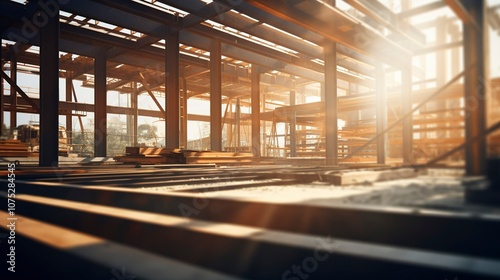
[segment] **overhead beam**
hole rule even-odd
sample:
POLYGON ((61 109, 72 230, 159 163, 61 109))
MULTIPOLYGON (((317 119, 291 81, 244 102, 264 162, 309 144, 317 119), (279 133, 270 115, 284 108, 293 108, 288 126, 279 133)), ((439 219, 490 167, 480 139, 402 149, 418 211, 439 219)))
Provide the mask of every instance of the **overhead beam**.
MULTIPOLYGON (((464 6, 461 2, 460 0, 443 0, 457 16, 461 21, 468 25, 470 25, 481 31, 480 25, 464 6)), ((481 1, 483 0, 478 0, 481 1)))
POLYGON ((442 1, 435 1, 428 4, 425 4, 411 9, 405 10, 396 15, 401 20, 410 17, 416 16, 433 11, 446 6, 446 5, 447 4, 442 1))
POLYGON ((356 51, 381 60, 388 64, 401 67, 401 61, 410 56, 410 52, 386 38, 376 33, 357 20, 347 16, 340 10, 324 2, 314 1, 276 1, 254 0, 248 0, 249 3, 263 10, 302 26, 323 36, 329 40, 342 44, 356 51))
MULTIPOLYGON (((96 112, 93 104, 59 101, 59 115, 67 115, 71 111, 96 112)), ((134 114, 133 108, 120 107, 116 106, 111 106, 107 105, 107 111, 109 114, 130 115, 134 114)), ((158 118, 164 118, 160 111, 156 110, 137 109, 138 116, 142 116, 158 118)), ((188 120, 198 121, 209 122, 210 120, 208 116, 193 114, 188 114, 188 120)), ((28 104, 25 100, 18 96, 18 104, 24 108, 28 104)), ((5 96, 4 104, 6 105, 10 104, 11 100, 10 96, 5 96)), ((23 109, 22 113, 35 113, 33 110, 27 109, 23 109)), ((34 103, 39 103, 39 99, 33 99, 34 103)), ((3 108, 8 112, 10 108, 3 108)))

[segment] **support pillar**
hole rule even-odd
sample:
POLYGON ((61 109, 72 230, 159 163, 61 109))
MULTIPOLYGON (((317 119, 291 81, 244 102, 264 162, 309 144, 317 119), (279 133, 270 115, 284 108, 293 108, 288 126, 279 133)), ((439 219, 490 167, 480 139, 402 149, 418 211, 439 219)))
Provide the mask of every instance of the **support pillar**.
POLYGON ((94 79, 95 83, 94 100, 95 104, 94 123, 95 138, 94 141, 94 157, 107 157, 107 100, 106 61, 106 54, 104 50, 100 50, 96 56, 94 62, 94 79))
POLYGON ((235 147, 240 148, 241 146, 241 107, 240 98, 237 98, 235 112, 235 117, 236 133, 235 131, 236 137, 236 143, 235 147))
MULTIPOLYGON (((40 28, 40 142, 39 165, 45 167, 51 166, 58 167, 58 129, 59 125, 58 121, 59 107, 59 5, 54 5, 55 12, 49 15, 42 11, 37 11, 35 16, 41 17, 43 13, 47 18, 47 23, 40 28)), ((41 0, 48 3, 51 0, 41 0)))
POLYGON ((211 123, 210 128, 210 143, 212 151, 222 151, 222 82, 221 75, 222 71, 221 62, 221 45, 220 41, 214 40, 211 42, 210 57, 210 119, 211 123))
POLYGON ((187 149, 188 139, 187 133, 188 127, 188 123, 187 102, 188 97, 187 92, 187 81, 183 71, 181 80, 182 84, 182 93, 180 101, 181 112, 180 115, 180 146, 185 148, 186 149, 187 149))
MULTIPOLYGON (((72 82, 73 84, 72 76, 72 72, 67 70, 66 74, 66 78, 65 80, 66 84, 65 91, 66 97, 66 101, 71 102, 72 102, 72 82)), ((73 127, 72 118, 73 118, 71 109, 66 115, 66 128, 68 140, 68 144, 72 144, 73 136, 73 127)))
POLYGON ((132 127, 132 141, 134 147, 138 146, 138 95, 139 95, 137 83, 136 81, 133 82, 133 88, 131 96, 131 106, 133 110, 132 127))
MULTIPOLYGON (((17 126, 17 92, 15 87, 11 85, 10 90, 11 101, 10 108, 10 129, 11 133, 17 126)), ((17 57, 16 59, 15 51, 13 47, 11 47, 10 52, 11 55, 10 60, 10 77, 15 84, 17 84, 17 57)))
POLYGON ((481 137, 484 135, 486 126, 485 104, 486 86, 487 79, 484 61, 485 61, 484 47, 487 43, 485 40, 487 30, 484 26, 484 15, 485 3, 481 0, 461 0, 464 7, 469 13, 473 21, 477 22, 477 28, 471 23, 463 23, 464 61, 464 68, 474 65, 465 75, 464 82, 464 94, 466 110, 465 121, 465 141, 467 146, 465 150, 466 172, 467 175, 484 175, 486 171, 486 137, 481 137), (477 136, 479 139, 474 141, 477 136))
POLYGON ((165 103, 166 117, 165 126, 166 148, 179 148, 180 125, 179 106, 180 98, 179 79, 180 75, 179 62, 179 31, 174 29, 169 29, 165 40, 166 44, 165 55, 165 69, 166 77, 165 86, 166 90, 165 99, 165 103))
MULTIPOLYGON (((414 163, 413 152, 413 117, 410 115, 402 121, 402 146, 403 164, 410 164, 414 163)), ((402 115, 404 116, 410 113, 412 109, 412 80, 411 65, 411 61, 409 58, 401 71, 402 75, 402 115)))
POLYGON ((130 103, 130 107, 132 110, 132 114, 127 115, 127 133, 129 137, 130 144, 129 145, 133 146, 137 146, 137 125, 138 109, 138 105, 137 82, 133 81, 135 82, 131 82, 132 86, 132 89, 129 96, 130 103))
POLYGON ((329 41, 326 42, 324 47, 325 65, 325 98, 324 102, 325 106, 325 119, 326 153, 326 165, 338 165, 338 126, 337 122, 338 118, 337 105, 337 60, 336 43, 329 41))
POLYGON ((260 111, 261 113, 260 106, 261 106, 260 101, 260 68, 256 65, 252 64, 251 73, 251 112, 252 112, 251 116, 252 122, 251 121, 252 127, 251 131, 252 139, 252 152, 255 157, 260 157, 261 155, 260 121, 260 111))
MULTIPOLYGON (((5 131, 3 131, 4 123, 5 119, 4 118, 4 82, 2 77, 0 77, 0 128, 0 136, 4 136, 5 131)), ((2 70, 4 65, 2 53, 2 39, 0 36, 0 70, 2 70)), ((1 35, 4 31, 0 29, 0 33, 1 35)))
MULTIPOLYGON (((291 112, 290 113, 290 157, 297 157, 297 143, 296 116, 296 112, 295 110, 291 112)), ((294 90, 290 91, 290 106, 295 106, 296 104, 296 93, 294 90)))
MULTIPOLYGON (((385 85, 385 72, 384 67, 382 63, 378 61, 376 64, 376 75, 375 79, 376 85, 376 131, 377 135, 386 129, 387 123, 387 105, 385 85)), ((385 164, 386 156, 386 143, 387 135, 383 135, 377 139, 377 164, 385 164)))

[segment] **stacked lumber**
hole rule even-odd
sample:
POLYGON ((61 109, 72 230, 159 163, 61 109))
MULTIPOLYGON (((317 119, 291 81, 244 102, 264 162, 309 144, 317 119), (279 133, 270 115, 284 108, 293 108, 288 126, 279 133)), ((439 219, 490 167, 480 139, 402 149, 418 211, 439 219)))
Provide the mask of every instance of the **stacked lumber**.
POLYGON ((167 164, 171 163, 173 164, 186 163, 185 159, 182 153, 179 149, 162 148, 144 147, 126 147, 126 152, 124 156, 118 156, 114 157, 114 160, 124 163, 145 164, 167 164))
POLYGON ((27 157, 31 156, 31 152, 29 150, 29 145, 28 143, 24 143, 19 140, 8 140, 2 139, 4 140, 0 140, 0 157, 27 157))
POLYGON ((184 151, 184 156, 186 160, 186 163, 191 164, 205 164, 209 163, 224 164, 232 164, 247 163, 251 163, 253 159, 253 154, 251 153, 216 152, 212 151, 184 151))
POLYGON ((196 151, 165 148, 133 147, 126 147, 126 155, 114 157, 114 160, 124 163, 143 164, 208 164, 212 163, 219 164, 229 164, 250 163, 253 159, 253 153, 230 152, 196 151))

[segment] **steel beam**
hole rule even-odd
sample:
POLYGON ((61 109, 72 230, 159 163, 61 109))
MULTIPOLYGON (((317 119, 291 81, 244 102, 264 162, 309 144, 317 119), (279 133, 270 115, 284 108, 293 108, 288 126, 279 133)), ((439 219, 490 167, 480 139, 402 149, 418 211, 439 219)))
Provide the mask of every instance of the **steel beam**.
MULTIPOLYGON (((41 112, 40 111, 38 104, 35 103, 10 77, 2 70, 0 70, 1 75, 3 79, 9 83, 11 87, 11 89, 14 89, 15 94, 11 94, 11 96, 13 96, 17 97, 18 93, 23 99, 27 101, 28 104, 32 106, 33 110, 37 113, 41 112)), ((18 105, 14 106, 10 105, 10 110, 18 111, 17 110, 17 106, 18 105)), ((11 104, 17 104, 17 100, 12 103, 11 104)))
POLYGON ((401 61, 410 56, 410 52, 392 41, 384 37, 379 35, 359 21, 349 17, 338 9, 328 4, 324 1, 278 1, 248 0, 249 3, 263 10, 302 26, 323 36, 329 40, 340 43, 358 52, 381 59, 386 63, 396 67, 401 67, 401 61))
POLYGON ((402 11, 396 16, 401 20, 410 17, 416 16, 425 13, 433 11, 446 6, 446 5, 447 4, 442 1, 436 1, 431 3, 422 5, 412 9, 402 11))
POLYGON ((217 40, 212 40, 210 50, 210 120, 210 145, 212 151, 222 151, 222 88, 222 80, 221 47, 221 43, 217 40))
POLYGON ((150 87, 148 81, 147 81, 142 73, 139 73, 141 80, 141 82, 148 93, 164 117, 165 119, 166 117, 166 113, 165 111, 155 96, 150 87))
POLYGON ((107 157, 107 84, 107 80, 106 67, 107 63, 105 50, 101 50, 96 56, 94 62, 94 78, 95 82, 94 101, 95 105, 94 122, 94 132, 95 136, 94 141, 94 157, 107 157))
MULTIPOLYGON (((66 76, 65 80, 66 84, 65 90, 66 100, 68 102, 72 102, 72 93, 73 85, 72 74, 70 71, 66 71, 66 76)), ((71 144, 73 134, 72 109, 66 116, 66 124, 67 136, 69 140, 68 144, 71 144)))
POLYGON ((138 110, 138 95, 139 93, 137 89, 137 82, 133 81, 135 82, 132 82, 133 86, 133 89, 131 93, 131 108, 133 112, 132 117, 133 117, 132 122, 132 132, 131 130, 133 137, 133 146, 137 146, 138 144, 138 115, 139 117, 138 110))
POLYGON ((402 146, 403 164, 410 164, 414 163, 413 154, 413 118, 411 113, 412 111, 412 83, 411 64, 411 60, 407 61, 407 65, 403 68, 401 72, 402 78, 402 98, 401 102, 402 110, 402 115, 406 117, 404 119, 402 122, 402 138, 403 142, 402 146))
POLYGON ((251 72, 251 109, 252 129, 251 127, 252 135, 252 152, 255 157, 260 157, 261 153, 260 118, 260 68, 256 65, 252 65, 251 72))
MULTIPOLYGON (((59 111, 58 107, 59 103, 59 6, 55 4, 53 14, 49 14, 42 10, 37 11, 35 17, 47 17, 47 23, 41 27, 40 32, 40 125, 40 145, 39 166, 58 166, 58 154, 59 144, 58 138, 59 124, 58 115, 59 111)), ((43 0, 37 3, 49 4, 50 0, 43 0)))
POLYGON ((483 24, 476 21, 476 17, 470 14, 468 10, 461 2, 461 0, 444 0, 444 1, 449 7, 457 16, 462 22, 468 25, 475 27, 477 31, 481 32, 483 24))
POLYGON ((467 146, 465 154, 466 164, 466 173, 469 175, 484 175, 486 171, 485 167, 486 161, 486 139, 474 142, 473 139, 484 134, 486 127, 486 109, 485 105, 486 87, 486 80, 485 59, 484 46, 488 45, 484 37, 487 31, 484 27, 484 13, 485 5, 484 1, 470 0, 462 0, 461 2, 470 15, 472 20, 463 22, 464 52, 464 67, 473 66, 465 75, 464 84, 464 95, 466 107, 465 126, 465 139, 467 146))
POLYGON ((324 48, 325 73, 324 77, 325 93, 325 100, 324 104, 325 108, 325 125, 326 147, 326 165, 338 165, 338 126, 337 122, 338 118, 337 103, 337 66, 336 62, 337 60, 336 43, 329 41, 325 43, 324 48))
MULTIPOLYGON (((384 66, 381 62, 377 62, 376 67, 376 94, 377 98, 376 105, 376 128, 377 134, 381 134, 385 129, 387 125, 387 102, 385 82, 385 73, 384 66)), ((386 134, 377 139, 377 164, 385 164, 386 148, 386 141, 387 135, 386 134)))
MULTIPOLYGON (((0 136, 3 136, 5 132, 3 131, 4 121, 4 81, 3 77, 0 76, 0 136)), ((0 35, 0 70, 3 70, 3 65, 4 65, 2 53, 3 48, 2 45, 2 39, 0 35)), ((3 32, 3 28, 0 28, 0 34, 4 33, 3 32)))
MULTIPOLYGON (((297 139, 296 118, 296 111, 291 111, 290 114, 290 143, 289 141, 290 147, 290 157, 297 157, 297 139)), ((290 106, 295 106, 296 104, 296 91, 292 90, 289 97, 290 99, 290 106)))
MULTIPOLYGON (((17 85, 17 62, 16 58, 15 53, 11 47, 10 74, 10 78, 12 82, 11 86, 10 87, 10 95, 13 96, 17 96, 17 93, 16 88, 13 84, 17 85)), ((10 117, 10 127, 11 133, 17 126, 17 98, 14 98, 12 104, 11 102, 10 117)))
MULTIPOLYGON (((70 110, 76 110, 86 112, 95 112, 94 105, 90 104, 73 102, 69 103, 70 102, 60 101, 59 104, 59 114, 64 115, 70 110)), ((107 106, 107 112, 110 114, 122 114, 120 115, 134 114, 134 111, 130 108, 114 106, 107 106)), ((156 118, 162 118, 161 112, 152 110, 138 109, 138 115, 156 118)), ((206 116, 194 114, 188 114, 188 118, 189 120, 209 122, 210 121, 209 116, 206 116)), ((23 99, 18 96, 18 104, 25 106, 30 105, 23 99)), ((10 96, 4 96, 4 104, 10 104, 10 96)), ((23 112, 28 113, 35 114, 36 112, 32 110, 23 110, 23 112)), ((39 104, 39 99, 32 98, 33 102, 39 104)), ((7 111, 10 109, 6 107, 7 111)))
POLYGON ((180 92, 179 79, 180 75, 179 56, 179 32, 173 29, 169 29, 165 37, 165 42, 166 46, 165 51, 165 90, 166 88, 165 97, 165 103, 166 115, 165 128, 166 138, 165 140, 167 148, 179 148, 180 128, 180 119, 179 112, 180 92))
POLYGON ((188 100, 187 87, 187 80, 184 72, 185 68, 182 68, 181 75, 182 92, 181 93, 180 107, 181 111, 180 116, 180 147, 185 147, 183 148, 187 149, 188 139, 188 111, 187 104, 188 100))

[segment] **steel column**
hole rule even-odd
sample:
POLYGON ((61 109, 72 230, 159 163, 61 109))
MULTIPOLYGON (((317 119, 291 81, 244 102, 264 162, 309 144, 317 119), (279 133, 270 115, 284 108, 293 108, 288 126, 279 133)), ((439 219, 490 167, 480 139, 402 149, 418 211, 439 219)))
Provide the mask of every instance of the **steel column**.
POLYGON ((95 82, 94 101, 95 105, 94 122, 95 139, 94 140, 94 157, 107 157, 107 91, 106 54, 104 50, 100 50, 95 56, 94 65, 94 78, 95 82))
POLYGON ((401 72, 402 78, 402 93, 401 97, 402 115, 407 116, 402 122, 402 155, 404 164, 410 164, 414 163, 413 154, 413 119, 411 114, 412 108, 412 81, 411 64, 411 60, 407 58, 407 62, 403 68, 401 72))
POLYGON ((133 81, 135 82, 132 82, 133 86, 133 89, 131 95, 131 107, 133 111, 132 128, 133 142, 133 146, 138 146, 138 97, 137 82, 133 81))
POLYGON ((129 94, 129 103, 130 107, 132 110, 132 114, 127 114, 127 134, 129 138, 128 141, 129 141, 129 145, 134 146, 136 146, 137 132, 136 134, 137 127, 136 123, 137 103, 136 82, 134 81, 135 82, 131 82, 132 89, 130 93, 129 94))
POLYGON ((325 79, 324 83, 325 87, 325 119, 326 153, 326 165, 338 165, 338 127, 337 120, 338 116, 337 111, 337 66, 336 62, 337 60, 336 43, 329 41, 325 43, 324 49, 325 57, 324 59, 325 63, 325 79))
POLYGON ((210 130, 210 143, 212 151, 222 151, 222 84, 221 69, 222 71, 221 62, 221 43, 217 40, 211 41, 210 56, 210 117, 211 121, 210 130))
POLYGON ((185 148, 186 149, 187 149, 188 139, 187 130, 188 132, 188 121, 187 102, 188 98, 187 89, 187 80, 185 76, 184 70, 183 68, 181 81, 182 83, 182 90, 180 104, 181 109, 180 118, 180 146, 185 148))
POLYGON ((482 137, 475 141, 473 139, 484 134, 486 125, 485 114, 486 111, 485 106, 486 82, 484 45, 488 44, 485 42, 484 13, 484 1, 470 0, 462 0, 461 2, 470 15, 471 20, 467 23, 463 23, 464 61, 464 66, 474 65, 465 75, 464 84, 464 95, 466 108, 465 125, 465 139, 467 147, 465 152, 466 168, 467 175, 484 175, 486 170, 485 166, 486 162, 486 140, 482 137))
POLYGON ((252 152, 255 157, 260 157, 261 153, 260 122, 260 68, 256 65, 252 64, 251 73, 251 113, 252 111, 251 117, 252 123, 251 121, 252 127, 251 131, 252 139, 252 152))
MULTIPOLYGON (((4 81, 2 77, 0 75, 0 136, 3 136, 5 132, 3 131, 4 121, 4 107, 3 109, 4 103, 4 81)), ((4 64, 3 60, 2 51, 2 39, 0 35, 0 70, 3 69, 3 64, 4 64)), ((4 31, 0 29, 0 33, 1 35, 4 31)))
MULTIPOLYGON (((379 60, 376 64, 376 97, 376 127, 377 135, 382 133, 386 129, 387 125, 387 104, 385 82, 385 74, 384 65, 379 60)), ((386 134, 377 139, 377 164, 385 164, 386 148, 386 141, 387 135, 386 134)))
MULTIPOLYGON (((11 58, 10 56, 10 77, 13 82, 13 83, 17 84, 17 62, 15 49, 12 46, 10 49, 11 58)), ((12 132, 17 126, 17 98, 11 98, 10 111, 10 131, 12 132)), ((10 93, 11 97, 17 97, 17 92, 15 87, 11 85, 10 88, 10 93)))
MULTIPOLYGON (((65 89, 66 99, 67 102, 72 102, 72 73, 71 71, 66 71, 66 80, 65 78, 66 85, 65 89)), ((72 142, 73 135, 72 110, 68 110, 67 114, 66 115, 66 124, 67 136, 69 140, 67 144, 71 144, 72 142)))
POLYGON ((180 96, 179 79, 180 75, 179 62, 179 30, 169 29, 165 39, 166 46, 165 51, 165 87, 166 91, 165 96, 165 103, 166 117, 165 126, 166 148, 179 148, 180 125, 179 108, 180 96))
MULTIPOLYGON (((296 122, 296 111, 294 110, 290 112, 290 157, 296 157, 297 155, 297 143, 296 122)), ((294 91, 290 91, 290 106, 292 106, 296 105, 296 92, 294 91)))
MULTIPOLYGON (((53 5, 55 10, 49 14, 41 10, 37 11, 35 17, 42 19, 46 18, 46 24, 40 28, 40 143, 39 166, 58 166, 58 128, 59 124, 58 120, 59 106, 59 5, 53 5)), ((51 0, 41 0, 45 4, 51 0)))

